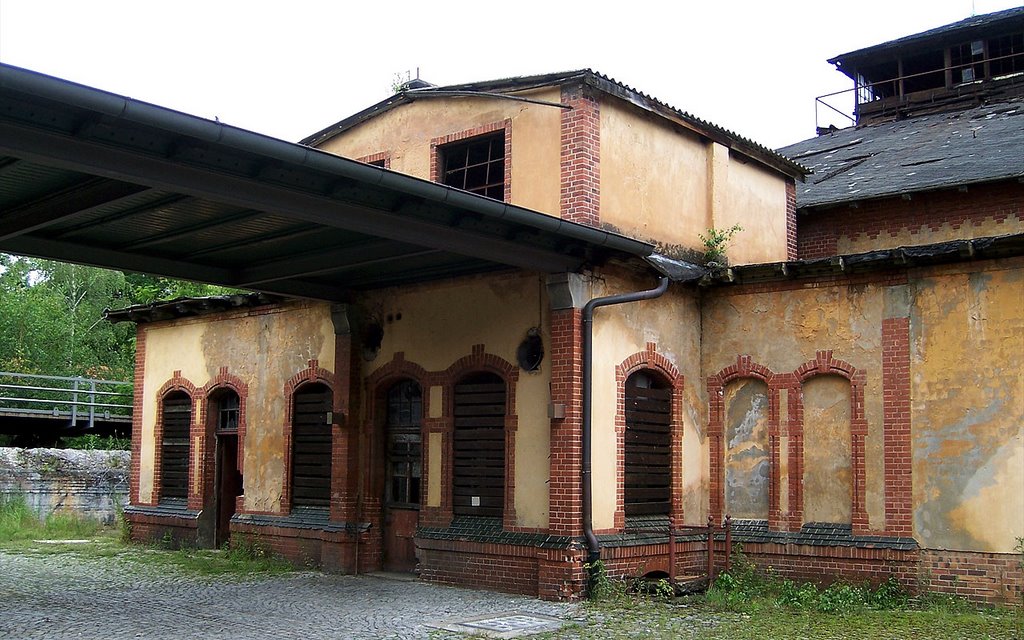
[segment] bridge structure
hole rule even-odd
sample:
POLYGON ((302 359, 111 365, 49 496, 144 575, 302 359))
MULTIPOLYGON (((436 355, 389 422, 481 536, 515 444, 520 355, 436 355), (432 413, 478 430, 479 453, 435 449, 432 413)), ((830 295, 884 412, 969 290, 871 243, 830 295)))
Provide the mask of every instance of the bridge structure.
POLYGON ((13 436, 15 446, 36 446, 56 444, 58 438, 90 434, 128 438, 131 433, 133 402, 132 383, 92 378, 51 376, 0 371, 0 434, 13 436))

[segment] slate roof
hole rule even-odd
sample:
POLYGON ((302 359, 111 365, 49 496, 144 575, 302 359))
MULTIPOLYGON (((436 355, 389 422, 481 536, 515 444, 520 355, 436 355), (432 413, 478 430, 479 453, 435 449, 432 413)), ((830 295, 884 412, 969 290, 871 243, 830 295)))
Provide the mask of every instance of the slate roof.
MULTIPOLYGON (((301 140, 300 144, 317 147, 339 134, 387 111, 415 100, 443 97, 466 97, 496 94, 504 95, 536 88, 562 85, 572 82, 580 82, 627 101, 644 110, 657 114, 794 178, 801 179, 807 173, 804 167, 778 154, 774 151, 750 139, 672 106, 621 82, 589 69, 500 79, 444 86, 430 86, 403 91, 323 129, 301 140)), ((561 106, 555 103, 547 103, 554 107, 561 106)))
POLYGON ((803 184, 797 184, 797 208, 802 209, 1000 180, 1024 177, 1024 100, 1018 99, 951 113, 934 114, 900 121, 844 129, 781 148, 779 152, 814 171, 803 184))

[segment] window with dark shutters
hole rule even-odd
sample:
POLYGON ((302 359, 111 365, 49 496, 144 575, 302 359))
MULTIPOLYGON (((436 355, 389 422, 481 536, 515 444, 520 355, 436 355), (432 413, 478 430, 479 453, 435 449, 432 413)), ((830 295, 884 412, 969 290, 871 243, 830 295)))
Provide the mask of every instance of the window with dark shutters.
POLYGON ((498 517, 503 515, 504 497, 506 386, 504 380, 495 374, 481 372, 463 379, 454 387, 454 413, 453 514, 498 517))
POLYGON ((672 388, 659 378, 646 371, 641 371, 630 376, 625 383, 625 429, 624 507, 626 516, 669 515, 671 506, 671 414, 672 388))
POLYGON ((332 408, 332 391, 325 385, 317 383, 302 386, 293 394, 292 433, 292 506, 328 507, 330 503, 331 488, 332 430, 330 415, 332 408))
POLYGON ((161 499, 186 499, 188 495, 188 485, 190 446, 190 429, 192 409, 192 399, 184 392, 178 391, 170 393, 164 397, 162 405, 162 424, 163 430, 161 446, 161 499))

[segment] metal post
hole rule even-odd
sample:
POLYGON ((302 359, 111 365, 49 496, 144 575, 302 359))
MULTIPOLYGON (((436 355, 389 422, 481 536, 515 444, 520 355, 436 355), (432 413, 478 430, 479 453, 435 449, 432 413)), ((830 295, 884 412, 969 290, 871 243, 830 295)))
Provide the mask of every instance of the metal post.
POLYGON ((731 542, 731 517, 727 514, 725 518, 724 526, 725 530, 725 570, 727 573, 730 569, 732 547, 731 542))
MULTIPOLYGON (((78 398, 79 380, 81 379, 76 377, 72 382, 72 389, 71 418, 70 425, 73 429, 76 425, 77 421, 78 398)), ((54 386, 59 387, 59 383, 54 386)))
POLYGON ((669 554, 669 580, 672 585, 675 585, 676 573, 676 541, 675 539, 676 533, 670 525, 669 530, 668 546, 669 554))
POLYGON ((88 427, 91 431, 94 427, 95 415, 95 404, 96 380, 90 380, 90 387, 91 391, 90 395, 89 416, 89 423, 88 427))
POLYGON ((709 515, 707 525, 707 537, 708 559, 708 569, 709 585, 713 583, 715 575, 714 558, 714 526, 712 517, 709 515))

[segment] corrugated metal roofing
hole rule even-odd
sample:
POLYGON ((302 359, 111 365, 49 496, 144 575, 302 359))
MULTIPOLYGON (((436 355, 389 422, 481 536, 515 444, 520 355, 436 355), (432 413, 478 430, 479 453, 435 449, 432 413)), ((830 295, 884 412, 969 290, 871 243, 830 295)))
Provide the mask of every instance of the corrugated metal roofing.
POLYGON ((957 112, 929 115, 901 121, 844 129, 781 148, 779 152, 815 171, 804 184, 797 184, 797 207, 801 209, 999 180, 1024 177, 1024 100, 1019 99, 957 112))

